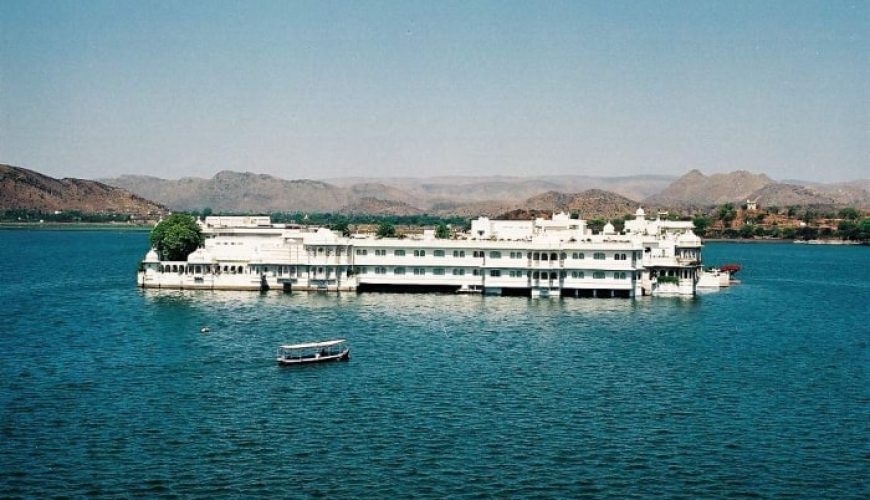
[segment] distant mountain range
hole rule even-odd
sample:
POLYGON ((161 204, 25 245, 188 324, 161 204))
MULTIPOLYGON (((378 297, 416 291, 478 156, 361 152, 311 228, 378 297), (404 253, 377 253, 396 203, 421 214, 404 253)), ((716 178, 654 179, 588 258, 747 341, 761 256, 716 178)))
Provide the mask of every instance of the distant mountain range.
POLYGON ((410 215, 423 213, 472 217, 481 215, 495 217, 510 213, 514 216, 562 210, 579 213, 586 218, 601 217, 610 218, 634 212, 638 206, 686 212, 705 209, 727 202, 738 204, 750 200, 757 201, 761 207, 794 205, 820 207, 852 206, 870 210, 870 180, 823 184, 795 181, 777 182, 765 175, 742 171, 707 176, 695 169, 678 178, 663 176, 604 177, 572 176, 514 177, 353 178, 322 180, 288 180, 268 175, 245 172, 222 171, 210 179, 190 177, 175 180, 130 175, 93 181, 74 179, 54 179, 26 169, 4 165, 0 169, 0 209, 20 208, 101 212, 147 213, 162 210, 201 210, 210 207, 214 212, 261 213, 297 211, 410 215))
POLYGON ((664 190, 643 200, 643 204, 654 207, 680 209, 703 208, 728 202, 741 203, 749 200, 757 202, 760 207, 771 206, 783 207, 792 205, 825 208, 833 208, 841 206, 853 206, 865 209, 870 207, 870 181, 860 180, 845 183, 825 184, 802 183, 798 180, 787 183, 776 182, 764 174, 755 174, 741 170, 725 174, 717 174, 706 176, 697 170, 692 170, 675 181, 664 190))
POLYGON ((154 216, 166 213, 167 208, 122 189, 91 180, 76 179, 72 178, 56 179, 31 170, 0 164, 0 210, 25 209, 45 212, 62 211, 79 211, 83 213, 106 213, 154 216))

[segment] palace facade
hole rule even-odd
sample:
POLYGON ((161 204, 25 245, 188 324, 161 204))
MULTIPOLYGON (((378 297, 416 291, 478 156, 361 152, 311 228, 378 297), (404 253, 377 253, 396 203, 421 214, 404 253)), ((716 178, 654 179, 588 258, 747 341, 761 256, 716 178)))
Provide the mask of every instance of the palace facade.
POLYGON ((648 219, 642 209, 638 209, 633 220, 628 220, 619 234, 609 222, 599 233, 591 231, 584 220, 574 219, 563 213, 527 221, 491 220, 483 217, 473 221, 469 232, 447 239, 437 239, 433 230, 425 230, 422 235, 402 238, 380 238, 370 235, 343 236, 325 228, 311 229, 293 225, 273 224, 267 216, 210 216, 199 222, 206 239, 204 246, 191 253, 185 261, 162 261, 153 249, 147 253, 138 276, 138 285, 145 288, 229 290, 294 290, 340 292, 365 291, 426 291, 548 297, 636 297, 644 295, 694 295, 701 268, 701 240, 692 232, 692 222, 648 219))

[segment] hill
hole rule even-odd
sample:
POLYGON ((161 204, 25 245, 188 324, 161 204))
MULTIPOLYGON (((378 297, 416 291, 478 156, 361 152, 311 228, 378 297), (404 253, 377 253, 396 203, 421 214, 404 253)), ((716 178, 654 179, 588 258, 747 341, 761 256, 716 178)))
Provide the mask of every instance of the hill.
POLYGON ((200 210, 207 207, 219 212, 263 213, 295 210, 326 212, 334 211, 349 202, 351 197, 347 190, 322 182, 311 180, 286 180, 268 175, 246 172, 220 171, 212 179, 186 178, 175 180, 167 180, 150 177, 126 176, 104 180, 108 183, 158 200, 177 210, 200 210))
POLYGON ((340 213, 349 214, 389 215, 399 215, 403 216, 412 215, 419 215, 425 212, 404 202, 388 200, 383 200, 371 197, 365 197, 345 206, 338 210, 340 213))
POLYGON ((815 189, 797 185, 780 183, 773 183, 751 193, 747 198, 750 200, 756 200, 761 207, 767 207, 776 206, 780 207, 795 206, 803 206, 821 208, 832 208, 840 204, 831 196, 820 192, 815 189))
POLYGON ((731 202, 743 201, 754 192, 775 181, 763 174, 754 174, 746 171, 740 170, 726 174, 714 174, 708 177, 697 170, 692 170, 675 181, 662 191, 643 200, 644 205, 667 208, 702 207, 731 202))
POLYGON ((549 192, 530 198, 522 203, 520 207, 504 215, 509 218, 522 218, 519 210, 528 212, 528 219, 545 212, 549 214, 562 211, 570 213, 579 213, 581 218, 587 219, 600 218, 610 219, 622 217, 627 214, 633 213, 638 207, 638 203, 623 196, 607 191, 595 189, 591 189, 580 193, 571 193, 549 192))
POLYGON ((71 178, 56 179, 28 169, 0 164, 0 209, 4 210, 21 209, 47 212, 60 211, 79 211, 85 213, 106 213, 140 215, 159 215, 167 212, 166 207, 150 201, 120 188, 107 185, 96 181, 71 178))

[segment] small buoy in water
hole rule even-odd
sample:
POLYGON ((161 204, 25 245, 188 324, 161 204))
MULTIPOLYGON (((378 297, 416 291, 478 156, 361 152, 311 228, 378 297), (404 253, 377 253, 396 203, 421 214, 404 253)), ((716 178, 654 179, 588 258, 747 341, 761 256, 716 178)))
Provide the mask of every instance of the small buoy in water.
POLYGON ((203 326, 201 329, 201 333, 207 333, 209 332, 209 328, 207 326, 203 326))

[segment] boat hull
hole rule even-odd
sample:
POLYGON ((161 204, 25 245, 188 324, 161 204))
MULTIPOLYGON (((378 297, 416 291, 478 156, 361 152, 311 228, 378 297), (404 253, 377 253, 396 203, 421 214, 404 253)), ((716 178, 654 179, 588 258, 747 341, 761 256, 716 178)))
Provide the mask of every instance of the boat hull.
POLYGON ((347 349, 335 355, 325 356, 316 356, 296 358, 277 358, 277 362, 281 365, 287 366, 292 365, 310 364, 321 363, 326 363, 340 361, 348 361, 349 357, 350 349, 347 349))

